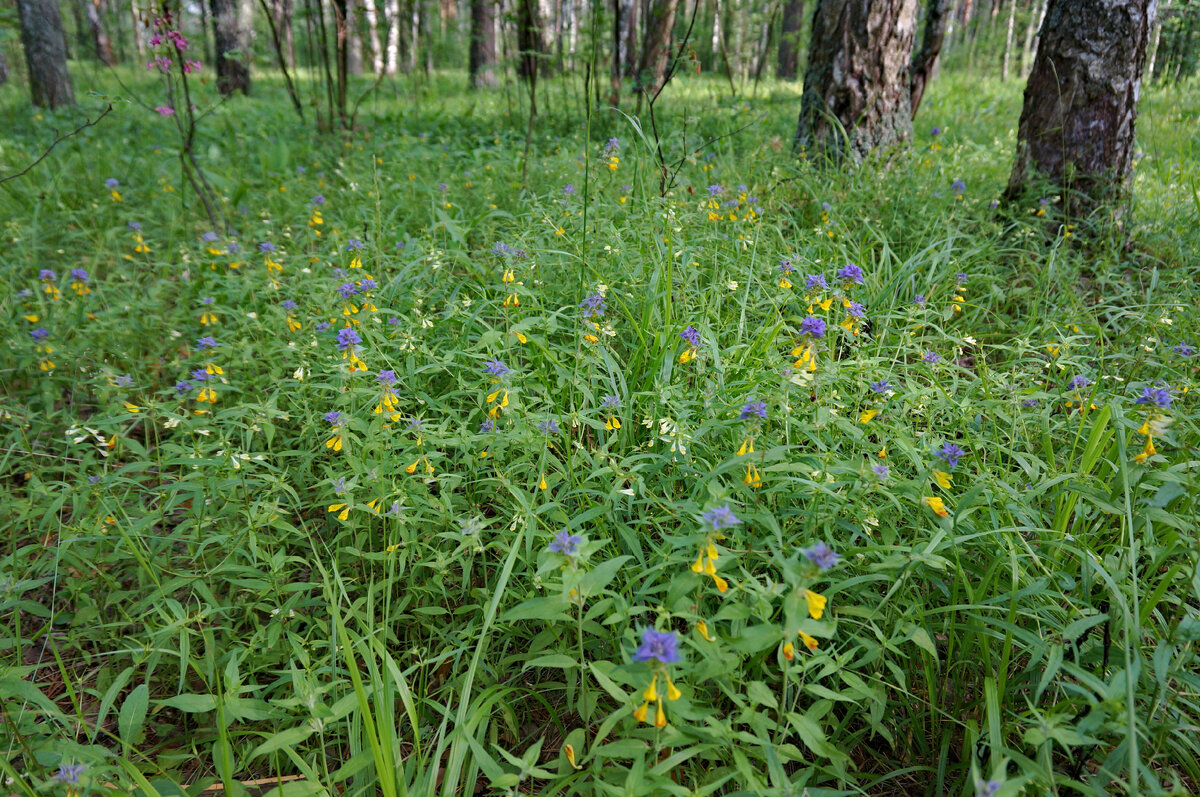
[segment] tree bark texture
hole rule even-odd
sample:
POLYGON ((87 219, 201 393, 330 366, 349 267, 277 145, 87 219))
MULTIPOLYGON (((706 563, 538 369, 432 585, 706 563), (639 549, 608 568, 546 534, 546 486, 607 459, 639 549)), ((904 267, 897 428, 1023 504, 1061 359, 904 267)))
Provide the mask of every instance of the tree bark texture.
POLYGON ((795 80, 798 74, 798 60, 800 45, 800 37, 803 21, 804 5, 803 0, 784 0, 781 37, 779 43, 776 73, 777 78, 785 80, 795 80))
POLYGON ((497 53, 495 31, 495 15, 496 11, 493 0, 471 0, 471 38, 469 52, 469 68, 470 84, 472 88, 493 87, 497 85, 497 77, 495 68, 497 61, 497 53))
POLYGON ((537 0, 518 0, 517 45, 519 53, 518 74, 524 81, 535 82, 544 53, 542 31, 543 21, 537 0))
POLYGON ((672 53, 672 34, 679 0, 653 0, 649 7, 646 30, 639 68, 638 87, 645 90, 652 98, 661 90, 672 53))
POLYGON ((372 74, 377 75, 382 74, 384 69, 384 54, 379 33, 379 14, 374 0, 364 0, 363 5, 366 21, 372 61, 372 74))
POLYGON ((911 83, 911 115, 915 117, 927 86, 932 77, 945 39, 947 23, 952 9, 950 0, 931 0, 926 9, 925 25, 921 47, 913 61, 911 83))
POLYGON ((248 94, 250 90, 250 75, 244 51, 248 43, 239 23, 239 10, 237 0, 210 0, 213 27, 218 90, 225 97, 237 92, 248 94))
POLYGON ((861 162, 876 148, 888 146, 910 137, 912 127, 911 112, 910 65, 917 22, 917 0, 818 0, 813 19, 810 52, 795 145, 818 155, 839 158, 846 153, 856 162, 861 162))
POLYGON ((1049 0, 1035 60, 1026 87, 1018 131, 1017 155, 1005 195, 1010 201, 1021 197, 1040 176, 1050 179, 1064 198, 1068 216, 1081 217, 1104 205, 1117 208, 1127 188, 1134 147, 1135 124, 1142 72, 1156 8, 1156 0, 1049 0))
POLYGON ((66 45, 60 10, 57 0, 18 0, 17 5, 21 28, 21 36, 28 68, 32 101, 35 106, 54 109, 63 106, 74 104, 73 90, 66 62, 66 45))
POLYGON ((85 11, 97 60, 106 66, 112 66, 116 63, 111 42, 104 24, 102 16, 101 0, 87 0, 85 11))

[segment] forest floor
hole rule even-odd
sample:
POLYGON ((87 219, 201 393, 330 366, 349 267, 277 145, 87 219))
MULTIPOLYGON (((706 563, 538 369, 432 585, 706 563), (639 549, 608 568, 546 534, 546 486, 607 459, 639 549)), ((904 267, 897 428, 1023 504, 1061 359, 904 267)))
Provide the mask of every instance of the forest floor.
POLYGON ((997 207, 1014 153, 1021 86, 947 72, 932 84, 910 145, 860 169, 823 170, 791 154, 799 86, 769 82, 734 99, 719 79, 686 75, 670 86, 655 113, 586 108, 582 79, 546 80, 527 164, 524 88, 467 93, 463 74, 403 77, 365 98, 353 134, 323 135, 297 119, 278 80, 258 74, 254 96, 218 103, 200 124, 195 153, 227 221, 210 222, 181 175, 178 131, 146 75, 77 71, 78 108, 51 114, 30 109, 19 85, 0 86, 0 177, 28 166, 55 138, 114 104, 106 118, 65 140, 26 176, 0 184, 0 535, 0 771, 10 793, 193 795, 216 784, 230 794, 965 795, 995 780, 1000 794, 1200 794, 1199 424, 1195 410, 1200 341, 1200 94, 1193 85, 1145 88, 1126 239, 1089 237, 1051 192, 1016 207, 997 207))

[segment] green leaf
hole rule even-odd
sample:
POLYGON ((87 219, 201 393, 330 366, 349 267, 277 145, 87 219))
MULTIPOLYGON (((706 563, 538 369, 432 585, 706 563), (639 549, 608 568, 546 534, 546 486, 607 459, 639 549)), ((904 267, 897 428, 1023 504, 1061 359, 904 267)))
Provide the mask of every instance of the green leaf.
POLYGON ((125 744, 132 746, 136 744, 144 724, 147 712, 149 699, 149 690, 146 684, 140 684, 132 690, 123 703, 119 712, 118 721, 119 736, 125 744))

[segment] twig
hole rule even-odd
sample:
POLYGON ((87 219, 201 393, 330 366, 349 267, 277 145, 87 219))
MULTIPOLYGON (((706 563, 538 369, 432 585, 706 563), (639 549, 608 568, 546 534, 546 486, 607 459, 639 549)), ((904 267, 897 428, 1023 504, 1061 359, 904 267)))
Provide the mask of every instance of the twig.
POLYGON ((62 141, 77 134, 86 128, 96 125, 102 119, 112 111, 112 104, 110 103, 102 113, 94 120, 87 120, 83 125, 68 133, 58 136, 48 148, 39 157, 23 170, 14 174, 0 178, 1 183, 16 179, 28 173, 50 154, 51 151, 62 141))

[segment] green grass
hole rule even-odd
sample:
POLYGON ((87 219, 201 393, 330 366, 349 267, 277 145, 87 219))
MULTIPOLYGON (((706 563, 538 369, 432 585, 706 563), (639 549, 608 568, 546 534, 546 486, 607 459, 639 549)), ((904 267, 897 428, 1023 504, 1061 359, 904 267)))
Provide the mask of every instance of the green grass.
MULTIPOLYGON (((0 259, 0 530, 6 542, 0 564, 0 764, 13 794, 65 793, 58 766, 84 763, 83 793, 193 794, 213 782, 238 795, 245 780, 276 779, 271 795, 969 794, 990 777, 1005 782, 999 794, 1195 794, 1200 788, 1196 359, 1176 346, 1199 346, 1197 112, 1195 86, 1145 92, 1129 245, 1081 241, 1048 205, 994 211, 1013 156, 1021 86, 950 73, 932 84, 911 148, 855 172, 823 172, 790 157, 799 88, 770 82, 755 96, 730 99, 720 80, 687 76, 669 88, 657 118, 667 161, 682 159, 673 192, 661 199, 647 119, 582 109, 581 81, 550 80, 523 184, 524 96, 517 86, 469 95, 462 74, 402 78, 365 102, 356 134, 327 138, 299 125, 279 91, 228 101, 203 122, 196 152, 236 229, 207 244, 208 223, 181 181, 176 138, 160 117, 132 103, 62 144, 28 176, 0 185, 4 246, 0 259), (682 697, 664 702, 665 728, 634 718, 656 669, 632 658, 647 627, 676 632, 682 659, 668 670, 682 697), (793 365, 809 312, 829 321, 813 373, 793 365), (1148 408, 1135 400, 1162 381, 1172 405, 1153 414, 1155 454, 1142 461, 1148 408), (808 307, 805 274, 826 275, 830 308, 808 307), (726 505, 741 522, 717 536, 701 515, 726 505), (820 540, 843 557, 823 571, 801 554, 820 540), (866 324, 847 331, 843 296, 865 305, 866 324), (356 331, 362 372, 337 344, 344 328, 356 331), (848 262, 863 268, 864 284, 843 286, 834 273, 848 262), (562 531, 581 538, 574 556, 547 550, 562 531), (395 372, 395 412, 382 403, 381 369, 395 372), (691 569, 711 541, 718 579, 691 569), (605 312, 589 321, 579 305, 601 291, 605 312), (966 452, 954 469, 937 452, 948 442, 966 452), (742 405, 762 401, 768 418, 741 420, 742 405), (615 172, 602 151, 612 136, 621 140, 615 172), (694 360, 680 335, 688 325, 700 334, 694 360), (824 613, 810 612, 806 589, 827 597, 824 613), (70 287, 76 268, 88 271, 85 294, 70 287), (343 300, 338 285, 375 286, 343 300)), ((89 74, 79 110, 36 115, 13 84, 1 88, 0 174, 24 168, 53 138, 126 89, 89 74)), ((123 82, 153 106, 153 85, 130 73, 123 82)))

